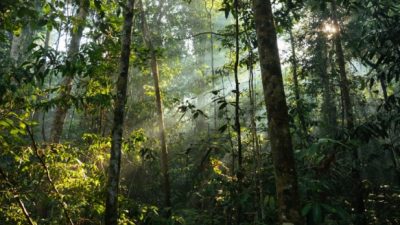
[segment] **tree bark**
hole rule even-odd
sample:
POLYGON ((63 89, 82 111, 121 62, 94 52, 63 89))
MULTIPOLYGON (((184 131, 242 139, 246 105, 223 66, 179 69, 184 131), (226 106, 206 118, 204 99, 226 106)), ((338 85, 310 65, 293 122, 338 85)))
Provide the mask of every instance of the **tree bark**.
POLYGON ((292 60, 293 80, 295 97, 296 103, 297 113, 299 120, 302 132, 302 134, 303 138, 307 137, 307 128, 304 116, 303 114, 302 105, 300 94, 300 89, 298 79, 297 67, 298 67, 297 59, 296 55, 295 40, 293 36, 293 33, 291 28, 289 28, 289 33, 291 45, 292 56, 292 60))
MULTIPOLYGON (((207 8, 207 2, 205 2, 206 8, 206 10, 208 14, 209 23, 210 37, 210 55, 211 61, 210 59, 211 68, 212 86, 212 90, 215 90, 215 71, 214 60, 215 62, 214 55, 214 41, 212 13, 214 6, 214 0, 212 0, 211 3, 211 7, 208 11, 207 8)), ((214 126, 213 128, 215 132, 217 129, 217 104, 215 101, 213 104, 213 109, 214 113, 213 118, 214 126)))
MULTIPOLYGON (((235 17, 235 57, 234 66, 235 88, 235 130, 237 134, 238 156, 238 166, 236 174, 237 178, 237 194, 240 196, 242 192, 242 180, 244 173, 242 167, 243 160, 242 145, 241 135, 240 112, 240 90, 239 75, 238 71, 239 67, 239 56, 240 52, 239 39, 239 5, 238 0, 234 0, 234 5, 236 14, 235 17)), ((238 201, 237 206, 237 213, 236 224, 240 225, 243 217, 242 208, 240 201, 238 201)))
MULTIPOLYGON (((337 9, 336 0, 332 0, 332 12, 334 25, 336 26, 338 31, 334 38, 336 50, 336 58, 339 68, 340 82, 340 86, 343 103, 344 113, 346 121, 346 125, 349 132, 352 132, 354 129, 354 119, 351 100, 350 95, 349 84, 346 72, 344 55, 342 46, 341 35, 341 30, 338 22, 337 13, 337 9)), ((351 172, 351 177, 353 181, 353 186, 351 191, 352 195, 352 201, 351 203, 356 215, 355 224, 358 225, 365 225, 367 224, 365 216, 365 207, 363 199, 364 197, 364 189, 362 185, 362 180, 360 172, 360 159, 357 148, 352 148, 352 159, 354 163, 351 172)))
MULTIPOLYGON (((84 0, 80 0, 79 7, 76 17, 78 24, 77 22, 76 32, 73 32, 71 38, 70 45, 68 49, 67 58, 68 60, 72 60, 79 51, 80 43, 84 27, 84 23, 86 19, 88 12, 88 1, 84 0)), ((51 131, 50 138, 53 143, 59 143, 62 133, 64 125, 65 118, 69 107, 67 103, 63 105, 59 104, 56 108, 51 131)), ((60 94, 58 98, 63 99, 68 99, 68 95, 70 94, 72 87, 72 83, 74 74, 68 71, 64 76, 63 80, 61 84, 61 90, 60 94)), ((71 29, 73 31, 76 29, 71 29)))
POLYGON ((296 171, 291 137, 289 129, 289 121, 288 110, 285 97, 281 70, 279 53, 277 43, 277 37, 274 24, 270 0, 253 0, 253 7, 255 24, 257 36, 262 80, 264 95, 268 117, 268 128, 271 145, 272 156, 274 165, 276 185, 279 224, 288 224, 299 225, 303 223, 300 213, 300 204, 296 171))
POLYGON ((133 19, 134 0, 128 0, 124 12, 124 20, 121 41, 121 50, 120 61, 119 74, 116 86, 117 86, 117 93, 115 98, 114 115, 114 119, 112 132, 111 151, 110 164, 109 162, 108 180, 106 190, 106 198, 105 221, 105 225, 117 225, 119 216, 118 211, 118 204, 119 182, 121 158, 121 153, 124 118, 124 110, 127 97, 127 89, 129 65, 131 38, 133 19))
POLYGON ((32 43, 33 39, 34 31, 31 26, 33 25, 29 23, 27 25, 23 27, 21 32, 18 36, 14 35, 12 39, 10 54, 11 59, 13 60, 15 65, 19 65, 26 58, 25 56, 27 55, 26 52, 30 44, 32 43))
POLYGON ((328 66, 328 58, 327 45, 326 38, 319 34, 317 41, 316 49, 317 71, 321 78, 322 88, 322 98, 323 96, 322 111, 323 125, 322 134, 330 138, 334 138, 336 134, 337 130, 337 112, 334 99, 332 95, 334 92, 331 81, 330 77, 327 70, 328 66))
POLYGON ((168 219, 171 215, 171 199, 170 180, 169 176, 168 155, 168 150, 166 140, 166 136, 162 104, 161 93, 159 85, 159 72, 157 58, 155 49, 153 44, 151 35, 148 26, 145 13, 143 6, 142 0, 140 0, 139 3, 141 12, 142 26, 143 33, 146 44, 150 51, 150 57, 151 71, 153 76, 155 92, 156 97, 157 113, 158 118, 159 134, 161 149, 161 165, 163 177, 164 201, 164 205, 166 209, 166 213, 165 215, 168 219))
POLYGON ((388 94, 387 87, 387 83, 385 74, 384 74, 380 76, 379 77, 380 82, 381 86, 381 90, 382 88, 383 95, 385 102, 388 100, 388 94))
MULTIPOLYGON (((339 69, 341 96, 342 94, 344 108, 346 124, 348 129, 351 130, 354 128, 354 120, 350 95, 349 87, 349 83, 346 72, 344 55, 341 40, 340 28, 334 39, 336 51, 336 58, 339 69)), ((334 22, 335 26, 339 28, 339 25, 335 15, 334 17, 334 22)), ((336 10, 335 4, 333 4, 333 10, 336 10)))

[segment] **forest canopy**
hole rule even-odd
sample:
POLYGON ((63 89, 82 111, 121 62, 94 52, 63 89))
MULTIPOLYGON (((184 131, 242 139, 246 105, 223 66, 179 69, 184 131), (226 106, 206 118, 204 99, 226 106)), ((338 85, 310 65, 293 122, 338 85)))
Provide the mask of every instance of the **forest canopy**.
POLYGON ((395 0, 62 0, 0 0, 0 224, 65 225, 265 225, 400 225, 400 2, 395 0))

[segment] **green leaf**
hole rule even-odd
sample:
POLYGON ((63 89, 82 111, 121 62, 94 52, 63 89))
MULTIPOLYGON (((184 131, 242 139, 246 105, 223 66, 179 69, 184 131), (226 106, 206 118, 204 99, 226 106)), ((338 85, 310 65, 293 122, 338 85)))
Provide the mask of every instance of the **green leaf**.
POLYGON ((339 215, 339 217, 340 217, 344 220, 349 220, 350 218, 350 216, 347 212, 347 211, 340 207, 336 207, 335 210, 336 208, 337 215, 339 215))
POLYGON ((318 203, 317 203, 313 205, 312 212, 312 216, 314 223, 318 224, 322 222, 323 218, 322 217, 322 212, 321 205, 318 203))
POLYGON ((333 139, 327 138, 320 138, 318 141, 318 143, 334 143, 342 146, 348 149, 352 149, 347 145, 346 145, 343 143, 339 141, 333 139))
POLYGON ((13 35, 18 37, 18 35, 19 37, 22 31, 22 27, 18 27, 14 30, 13 31, 13 35))
POLYGON ((19 129, 12 129, 10 132, 11 135, 15 136, 19 133, 19 129))
POLYGON ((225 8, 225 18, 227 19, 229 16, 229 12, 230 12, 229 8, 225 8))
POLYGON ((308 203, 302 208, 301 213, 302 216, 307 216, 305 215, 309 214, 310 211, 312 207, 312 203, 308 203))
POLYGON ((276 27, 276 31, 278 34, 282 34, 284 31, 283 27, 282 26, 278 26, 276 27))
POLYGON ((226 124, 225 124, 219 128, 218 130, 221 134, 222 133, 227 129, 228 125, 226 124))
POLYGON ((19 127, 22 129, 26 129, 26 124, 21 122, 20 121, 19 127))
POLYGON ((210 92, 214 95, 218 95, 218 93, 222 90, 220 89, 218 90, 214 90, 210 92))
POLYGON ((43 8, 43 12, 45 15, 50 14, 51 10, 51 8, 50 4, 45 4, 45 6, 43 8))
POLYGON ((96 8, 96 9, 101 11, 102 9, 101 5, 101 1, 99 0, 94 0, 94 4, 96 8))
POLYGON ((10 127, 10 124, 3 120, 0 120, 0 126, 2 126, 6 128, 10 127))
POLYGON ((219 107, 219 110, 223 109, 227 106, 227 102, 222 103, 219 107))
POLYGON ((197 110, 193 115, 193 119, 195 119, 199 116, 199 112, 197 110))

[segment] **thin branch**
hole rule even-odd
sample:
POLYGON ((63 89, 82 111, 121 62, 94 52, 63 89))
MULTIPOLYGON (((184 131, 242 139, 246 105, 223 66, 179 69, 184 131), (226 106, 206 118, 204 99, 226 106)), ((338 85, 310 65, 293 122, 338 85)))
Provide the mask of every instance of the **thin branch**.
POLYGON ((32 147, 37 158, 38 158, 41 165, 45 171, 47 179, 59 199, 60 204, 63 208, 64 214, 69 223, 69 224, 74 225, 74 224, 70 216, 69 211, 67 207, 67 205, 63 200, 62 196, 52 179, 51 176, 49 169, 43 158, 40 155, 39 150, 38 148, 32 132, 29 125, 25 123, 27 132, 30 138, 32 147))
POLYGON ((18 202, 18 204, 23 212, 24 215, 26 219, 30 225, 37 225, 37 224, 31 217, 22 200, 19 196, 16 190, 14 182, 11 181, 2 169, 0 166, 0 173, 8 186, 12 189, 15 197, 18 202))
POLYGON ((212 34, 210 35, 223 36, 235 36, 235 33, 219 33, 211 31, 204 31, 206 32, 202 32, 188 36, 174 39, 177 40, 182 40, 191 39, 198 36, 212 34))

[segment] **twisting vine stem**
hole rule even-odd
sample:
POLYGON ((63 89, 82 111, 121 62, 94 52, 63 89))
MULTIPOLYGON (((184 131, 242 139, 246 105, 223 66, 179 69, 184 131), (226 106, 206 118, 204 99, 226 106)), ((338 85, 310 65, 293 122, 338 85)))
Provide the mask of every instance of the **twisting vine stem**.
POLYGON ((26 127, 26 130, 28 134, 31 141, 31 145, 33 149, 34 155, 38 158, 40 163, 44 170, 46 175, 46 177, 51 186, 53 190, 57 195, 60 204, 63 209, 66 219, 70 225, 74 225, 74 224, 71 218, 67 205, 64 201, 62 195, 59 191, 54 182, 52 179, 49 169, 44 159, 40 155, 39 150, 38 148, 32 132, 29 125, 25 123, 24 123, 26 127))
MULTIPOLYGON (((238 194, 242 193, 241 192, 241 184, 243 175, 242 172, 242 149, 241 136, 240 113, 240 85, 238 76, 239 76, 238 72, 239 62, 239 55, 240 51, 239 47, 239 0, 234 0, 235 14, 235 61, 234 65, 235 85, 235 129, 237 133, 238 155, 238 167, 237 171, 238 189, 238 194)), ((237 207, 237 224, 239 224, 242 216, 240 201, 237 207)))

